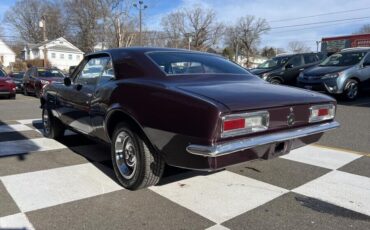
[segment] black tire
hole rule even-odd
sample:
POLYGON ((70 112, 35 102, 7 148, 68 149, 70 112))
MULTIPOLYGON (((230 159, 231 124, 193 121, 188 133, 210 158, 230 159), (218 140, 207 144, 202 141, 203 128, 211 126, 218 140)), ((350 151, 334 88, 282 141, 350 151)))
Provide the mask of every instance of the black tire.
POLYGON ((57 139, 63 136, 64 135, 65 127, 57 118, 53 117, 53 116, 50 110, 48 110, 45 108, 43 108, 42 111, 42 117, 43 131, 43 135, 48 138, 55 139, 57 139))
POLYGON ((357 80, 353 79, 350 79, 346 81, 345 85, 344 90, 341 96, 344 100, 351 101, 352 101, 356 100, 359 94, 359 84, 357 80))
POLYGON ((16 98, 16 94, 10 94, 9 97, 9 99, 11 99, 15 100, 16 98))
POLYGON ((136 190, 148 187, 158 183, 163 173, 165 164, 162 158, 147 144, 145 140, 128 125, 125 123, 120 123, 116 126, 111 143, 111 155, 113 166, 116 176, 123 187, 132 190, 136 190), (124 168, 126 172, 121 172, 124 168))
POLYGON ((282 81, 280 79, 276 78, 272 78, 269 82, 272 84, 278 85, 282 84, 282 81))

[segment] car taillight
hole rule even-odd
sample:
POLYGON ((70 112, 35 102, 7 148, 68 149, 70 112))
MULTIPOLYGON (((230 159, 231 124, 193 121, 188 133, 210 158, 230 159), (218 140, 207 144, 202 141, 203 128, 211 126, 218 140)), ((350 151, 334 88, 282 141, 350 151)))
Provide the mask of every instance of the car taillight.
POLYGON ((310 109, 310 113, 309 122, 312 123, 326 120, 330 120, 334 118, 335 116, 335 105, 331 104, 326 104, 324 105, 319 105, 311 106, 310 109))
POLYGON ((222 118, 222 129, 221 136, 222 138, 227 137, 236 136, 251 133, 263 131, 268 129, 269 121, 269 113, 266 111, 259 111, 257 112, 238 114, 227 115, 222 118))

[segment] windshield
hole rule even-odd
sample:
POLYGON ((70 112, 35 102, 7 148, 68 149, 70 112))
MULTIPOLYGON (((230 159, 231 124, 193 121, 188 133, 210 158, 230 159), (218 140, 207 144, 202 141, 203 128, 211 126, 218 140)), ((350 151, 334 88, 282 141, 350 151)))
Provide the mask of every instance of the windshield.
POLYGON ((16 79, 22 79, 24 75, 24 72, 15 72, 17 73, 12 73, 11 77, 15 78, 16 79))
POLYGON ((347 66, 354 65, 360 62, 364 56, 365 56, 366 52, 345 52, 341 53, 337 53, 332 55, 324 60, 320 65, 321 66, 347 66))
POLYGON ((247 70, 223 58, 218 56, 199 53, 175 52, 152 52, 147 54, 165 73, 170 75, 193 74, 250 74, 247 70))
POLYGON ((38 77, 44 78, 53 77, 58 77, 62 78, 64 77, 64 73, 63 75, 59 70, 49 70, 39 69, 38 72, 38 77))
POLYGON ((288 60, 292 57, 290 56, 283 56, 279 57, 275 57, 268 60, 259 65, 257 68, 263 69, 267 69, 275 67, 278 67, 283 65, 288 62, 288 60))

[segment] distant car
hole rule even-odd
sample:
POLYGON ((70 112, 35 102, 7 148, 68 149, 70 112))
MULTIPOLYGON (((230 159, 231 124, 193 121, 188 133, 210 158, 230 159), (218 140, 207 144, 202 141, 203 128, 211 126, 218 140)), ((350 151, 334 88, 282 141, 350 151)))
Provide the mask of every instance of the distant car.
POLYGON ((24 95, 34 94, 36 97, 40 97, 41 94, 44 87, 49 84, 53 82, 63 82, 63 80, 65 76, 61 70, 54 68, 50 68, 32 67, 24 73, 23 84, 23 91, 24 95))
POLYGON ((243 68, 221 57, 212 54, 176 49, 154 48, 126 48, 107 50, 87 55, 70 77, 64 79, 64 84, 50 84, 46 86, 40 99, 42 111, 43 131, 45 136, 51 138, 61 137, 66 127, 111 145, 111 156, 113 167, 119 182, 127 189, 138 189, 156 184, 162 176, 165 163, 175 166, 192 169, 210 171, 219 170, 231 165, 259 158, 268 159, 286 154, 291 150, 318 141, 323 133, 339 126, 335 119, 336 101, 331 97, 313 92, 296 88, 269 84, 255 76, 243 68))
POLYGON ((250 70, 252 73, 273 84, 277 84, 296 85, 299 74, 306 68, 310 67, 319 63, 321 55, 314 53, 303 53, 301 54, 287 54, 279 55, 266 61, 258 66, 257 68, 250 70))
POLYGON ((317 66, 307 69, 301 73, 298 79, 298 86, 312 90, 326 92, 335 95, 341 95, 344 99, 353 100, 358 96, 360 89, 370 89, 370 48, 351 48, 349 49, 345 49, 327 58, 317 66))
POLYGON ((8 77, 6 73, 6 72, 1 69, 0 70, 0 94, 1 96, 5 96, 11 99, 15 99, 16 97, 16 85, 12 79, 13 78, 8 77))
POLYGON ((16 91, 17 93, 22 92, 23 92, 23 81, 24 73, 26 72, 13 72, 8 75, 8 76, 12 78, 12 79, 16 85, 16 91))

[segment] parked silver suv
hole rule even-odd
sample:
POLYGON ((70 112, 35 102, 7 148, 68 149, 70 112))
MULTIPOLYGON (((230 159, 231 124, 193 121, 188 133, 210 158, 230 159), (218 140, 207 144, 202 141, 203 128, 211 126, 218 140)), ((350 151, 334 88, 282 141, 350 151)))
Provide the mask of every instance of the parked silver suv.
POLYGON ((349 100, 354 100, 358 95, 360 89, 370 89, 370 47, 364 48, 354 48, 344 49, 340 52, 333 54, 318 65, 307 69, 300 73, 298 80, 298 86, 300 87, 317 91, 324 91, 333 94, 338 94, 349 100))

